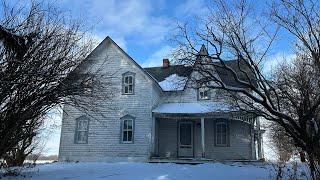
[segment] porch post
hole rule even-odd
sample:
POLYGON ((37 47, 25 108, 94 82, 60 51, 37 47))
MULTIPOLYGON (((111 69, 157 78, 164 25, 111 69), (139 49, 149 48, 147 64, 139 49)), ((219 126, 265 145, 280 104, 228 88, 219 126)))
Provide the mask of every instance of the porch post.
POLYGON ((205 158, 205 126, 204 128, 205 124, 203 116, 201 119, 201 138, 202 152, 202 158, 205 158))
POLYGON ((156 138, 155 140, 156 132, 156 123, 155 116, 152 112, 152 123, 151 138, 151 150, 150 148, 151 152, 150 151, 151 155, 151 156, 155 156, 156 152, 156 138))
POLYGON ((255 140, 254 136, 255 138, 254 127, 255 119, 252 119, 251 122, 251 131, 250 129, 251 133, 251 147, 252 159, 256 160, 257 159, 256 150, 255 140))
POLYGON ((257 126, 257 135, 258 149, 258 159, 261 159, 262 157, 262 144, 261 137, 262 135, 260 129, 260 118, 259 120, 257 116, 256 122, 257 126))

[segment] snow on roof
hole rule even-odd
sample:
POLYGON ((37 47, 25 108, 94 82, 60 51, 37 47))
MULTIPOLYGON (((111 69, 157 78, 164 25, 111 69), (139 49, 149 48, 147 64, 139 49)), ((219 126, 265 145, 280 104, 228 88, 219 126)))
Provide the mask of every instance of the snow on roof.
POLYGON ((165 103, 161 104, 152 111, 152 112, 157 113, 176 114, 189 114, 202 113, 219 112, 223 112, 230 111, 232 108, 228 104, 220 102, 197 102, 195 103, 165 103))
POLYGON ((177 74, 173 74, 167 77, 163 81, 159 82, 160 87, 164 90, 162 91, 172 91, 183 90, 186 84, 188 78, 186 77, 182 77, 177 75, 177 74))

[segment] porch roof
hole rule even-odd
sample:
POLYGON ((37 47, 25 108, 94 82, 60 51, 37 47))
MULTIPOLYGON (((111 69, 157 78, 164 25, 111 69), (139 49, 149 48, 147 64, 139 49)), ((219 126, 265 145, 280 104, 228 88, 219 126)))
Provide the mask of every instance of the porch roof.
POLYGON ((152 112, 156 113, 171 114, 200 114, 216 112, 228 112, 234 110, 231 106, 226 103, 218 102, 195 102, 193 103, 163 103, 159 105, 152 112))

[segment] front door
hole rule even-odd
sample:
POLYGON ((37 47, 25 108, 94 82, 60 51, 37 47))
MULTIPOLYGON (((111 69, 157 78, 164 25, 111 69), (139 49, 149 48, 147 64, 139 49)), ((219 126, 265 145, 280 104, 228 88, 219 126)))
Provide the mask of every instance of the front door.
POLYGON ((193 157, 193 122, 179 122, 178 135, 178 156, 181 157, 193 157))

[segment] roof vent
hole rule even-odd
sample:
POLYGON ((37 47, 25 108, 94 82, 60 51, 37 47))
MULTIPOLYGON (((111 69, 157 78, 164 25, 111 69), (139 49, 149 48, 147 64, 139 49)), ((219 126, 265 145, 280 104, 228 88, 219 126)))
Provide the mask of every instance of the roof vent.
POLYGON ((168 68, 170 66, 170 62, 169 59, 163 59, 163 68, 168 68))

